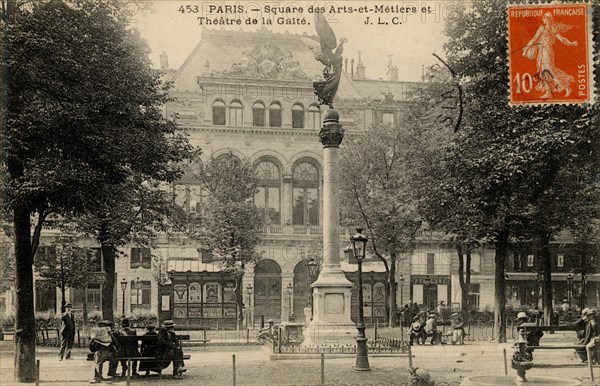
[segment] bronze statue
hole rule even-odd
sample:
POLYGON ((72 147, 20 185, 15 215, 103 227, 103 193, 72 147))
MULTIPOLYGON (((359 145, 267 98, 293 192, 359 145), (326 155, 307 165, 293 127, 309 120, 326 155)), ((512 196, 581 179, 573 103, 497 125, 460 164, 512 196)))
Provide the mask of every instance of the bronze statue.
POLYGON ((322 63, 326 66, 323 72, 324 80, 314 82, 313 87, 319 103, 327 105, 333 109, 333 100, 338 88, 341 76, 343 61, 342 55, 343 49, 343 44, 348 40, 342 37, 337 45, 335 35, 322 13, 315 13, 315 26, 320 42, 320 47, 311 47, 313 51, 315 59, 322 63))

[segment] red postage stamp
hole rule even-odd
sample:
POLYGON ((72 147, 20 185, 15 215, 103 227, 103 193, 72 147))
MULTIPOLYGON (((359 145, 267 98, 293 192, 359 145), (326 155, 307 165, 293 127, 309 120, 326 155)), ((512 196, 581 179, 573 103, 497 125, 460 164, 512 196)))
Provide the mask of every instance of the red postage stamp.
POLYGON ((544 4, 512 5, 508 6, 508 40, 510 83, 510 103, 516 105, 528 104, 583 103, 590 102, 593 94, 592 86, 593 72, 590 47, 589 26, 591 10, 588 5, 580 3, 572 4, 544 4))

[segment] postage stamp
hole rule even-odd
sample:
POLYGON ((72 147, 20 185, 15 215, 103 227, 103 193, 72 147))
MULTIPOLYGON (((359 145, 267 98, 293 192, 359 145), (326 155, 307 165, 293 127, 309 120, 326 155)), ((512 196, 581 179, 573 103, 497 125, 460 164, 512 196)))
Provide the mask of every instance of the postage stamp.
POLYGON ((591 56, 589 28, 591 9, 584 3, 572 4, 548 4, 508 5, 508 37, 510 88, 510 103, 514 105, 533 104, 555 104, 559 103, 576 104, 590 102, 593 95, 593 69, 591 63, 591 56))

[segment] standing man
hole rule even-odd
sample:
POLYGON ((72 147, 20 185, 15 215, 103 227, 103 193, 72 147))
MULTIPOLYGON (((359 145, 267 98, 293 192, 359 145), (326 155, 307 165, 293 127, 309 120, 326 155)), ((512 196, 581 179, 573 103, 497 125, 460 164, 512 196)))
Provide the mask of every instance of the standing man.
POLYGON ((75 330, 75 323, 74 316, 71 311, 72 311, 72 303, 67 303, 64 308, 64 312, 61 316, 61 325, 59 330, 60 338, 60 345, 59 360, 62 362, 63 358, 70 361, 72 348, 74 342, 75 330))

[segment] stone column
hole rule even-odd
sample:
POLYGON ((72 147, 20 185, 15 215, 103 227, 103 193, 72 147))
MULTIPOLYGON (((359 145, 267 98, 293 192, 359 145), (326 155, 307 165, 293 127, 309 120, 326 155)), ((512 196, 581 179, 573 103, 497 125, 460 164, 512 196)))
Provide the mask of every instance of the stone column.
POLYGON ((320 140, 324 147, 323 188, 323 259, 322 268, 318 278, 312 285, 313 291, 313 321, 306 326, 304 345, 355 344, 354 336, 356 332, 355 326, 350 317, 352 283, 346 278, 344 273, 341 269, 340 260, 339 193, 339 147, 342 141, 344 133, 337 111, 329 109, 325 115, 323 126, 319 134, 320 140))

